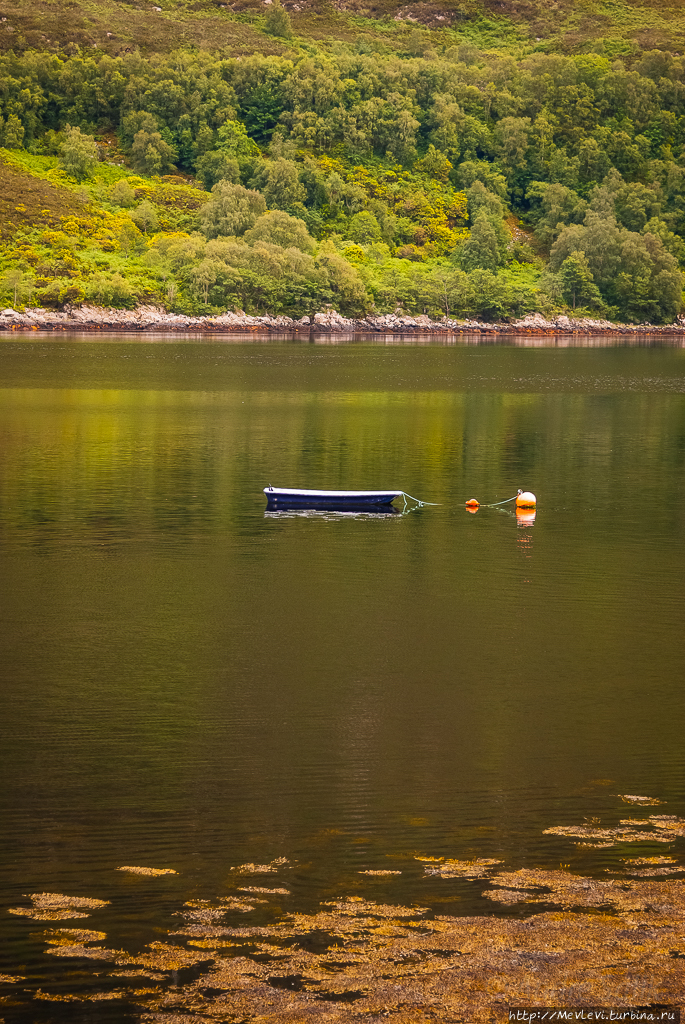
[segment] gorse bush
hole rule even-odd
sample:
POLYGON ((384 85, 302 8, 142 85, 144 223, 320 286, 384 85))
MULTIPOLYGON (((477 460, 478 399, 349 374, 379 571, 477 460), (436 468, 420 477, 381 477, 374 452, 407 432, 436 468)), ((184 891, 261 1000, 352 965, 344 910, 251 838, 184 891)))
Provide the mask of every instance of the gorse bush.
MULTIPOLYGON (((685 58, 656 50, 631 55, 629 62, 596 53, 565 55, 534 52, 517 59, 468 44, 429 50, 426 33, 417 27, 404 55, 368 51, 351 45, 293 47, 288 57, 252 55, 228 59, 182 50, 163 56, 55 56, 32 51, 0 57, 0 141, 26 171, 57 183, 54 152, 65 174, 87 190, 92 210, 104 203, 98 230, 70 232, 70 248, 8 240, 3 266, 20 270, 51 303, 82 292, 90 302, 118 275, 130 288, 102 301, 116 303, 152 299, 183 309, 238 307, 304 315, 330 304, 349 312, 402 309, 439 315, 508 317, 533 309, 591 308, 630 320, 669 321, 681 310, 685 232, 685 58), (119 153, 139 177, 97 159, 99 135, 118 138, 119 153)), ((268 34, 291 38, 288 13, 275 2, 264 13, 268 34)))

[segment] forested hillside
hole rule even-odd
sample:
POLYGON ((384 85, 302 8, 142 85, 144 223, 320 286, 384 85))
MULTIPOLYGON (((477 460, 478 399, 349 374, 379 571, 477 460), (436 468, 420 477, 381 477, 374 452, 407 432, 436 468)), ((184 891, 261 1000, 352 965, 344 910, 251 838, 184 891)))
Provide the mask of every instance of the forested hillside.
POLYGON ((116 4, 104 36, 98 15, 76 5, 70 40, 64 37, 57 5, 19 6, 0 26, 5 51, 0 58, 1 301, 55 307, 85 302, 126 307, 149 301, 182 312, 209 313, 226 309, 304 315, 332 306, 347 315, 395 310, 498 319, 534 311, 584 310, 619 320, 668 323, 681 311, 685 251, 685 58, 675 52, 682 14, 615 5, 612 21, 591 5, 581 19, 572 4, 491 6, 416 4, 409 7, 260 3, 183 5, 169 1, 165 7, 116 4))

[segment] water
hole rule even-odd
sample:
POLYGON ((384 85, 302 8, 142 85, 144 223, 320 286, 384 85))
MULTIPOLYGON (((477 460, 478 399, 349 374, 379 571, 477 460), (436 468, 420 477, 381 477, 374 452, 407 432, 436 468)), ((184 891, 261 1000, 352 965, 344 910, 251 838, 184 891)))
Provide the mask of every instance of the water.
POLYGON ((83 925, 108 931, 108 945, 134 951, 167 934, 183 901, 235 891, 235 865, 289 858, 278 874, 248 876, 245 885, 289 886, 291 906, 309 912, 323 900, 351 894, 455 914, 510 914, 517 911, 481 898, 482 882, 428 878, 416 856, 500 859, 509 869, 566 865, 597 877, 629 853, 683 856, 685 843, 590 850, 543 829, 598 819, 607 825, 655 811, 626 805, 618 794, 645 795, 664 801, 663 813, 684 814, 685 351, 677 344, 626 346, 606 338, 562 348, 551 338, 517 345, 416 343, 391 338, 338 344, 266 339, 215 341, 63 337, 0 342, 0 517, 1 847, 0 972, 26 977, 2 1008, 6 1021, 124 1020, 122 1006, 35 1002, 35 989, 89 992, 92 967, 45 955, 44 924, 5 913, 39 891, 112 900, 83 925), (403 516, 265 515, 262 488, 267 484, 319 488, 401 488, 436 505, 403 516), (518 522, 510 507, 466 513, 463 500, 501 501, 521 487, 535 491, 539 505, 534 522, 518 522), (147 879, 114 871, 123 864, 174 868, 179 874, 147 879), (364 877, 366 869, 401 870, 401 876, 364 877))

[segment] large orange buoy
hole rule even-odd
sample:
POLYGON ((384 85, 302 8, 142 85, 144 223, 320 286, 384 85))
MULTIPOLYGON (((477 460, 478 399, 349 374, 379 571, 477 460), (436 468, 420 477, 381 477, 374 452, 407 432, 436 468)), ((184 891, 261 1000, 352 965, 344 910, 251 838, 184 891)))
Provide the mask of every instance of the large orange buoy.
POLYGON ((517 508, 536 508, 536 497, 532 492, 519 490, 515 502, 517 508))
POLYGON ((476 509, 480 507, 480 504, 477 499, 473 498, 465 502, 466 507, 470 509, 476 509))

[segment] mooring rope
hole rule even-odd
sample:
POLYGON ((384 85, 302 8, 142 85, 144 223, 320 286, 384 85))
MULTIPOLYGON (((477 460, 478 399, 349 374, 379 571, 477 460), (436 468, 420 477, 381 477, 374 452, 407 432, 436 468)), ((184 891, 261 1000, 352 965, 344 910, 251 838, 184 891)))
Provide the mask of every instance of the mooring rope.
POLYGON ((407 508, 407 498, 415 502, 415 508, 431 505, 432 506, 436 506, 441 503, 434 503, 420 500, 410 495, 406 492, 402 491, 401 493, 403 497, 404 503, 404 510, 408 509, 407 508))
POLYGON ((479 507, 484 508, 488 508, 497 507, 508 503, 516 500, 518 493, 512 497, 501 502, 486 504, 479 503, 479 507))

